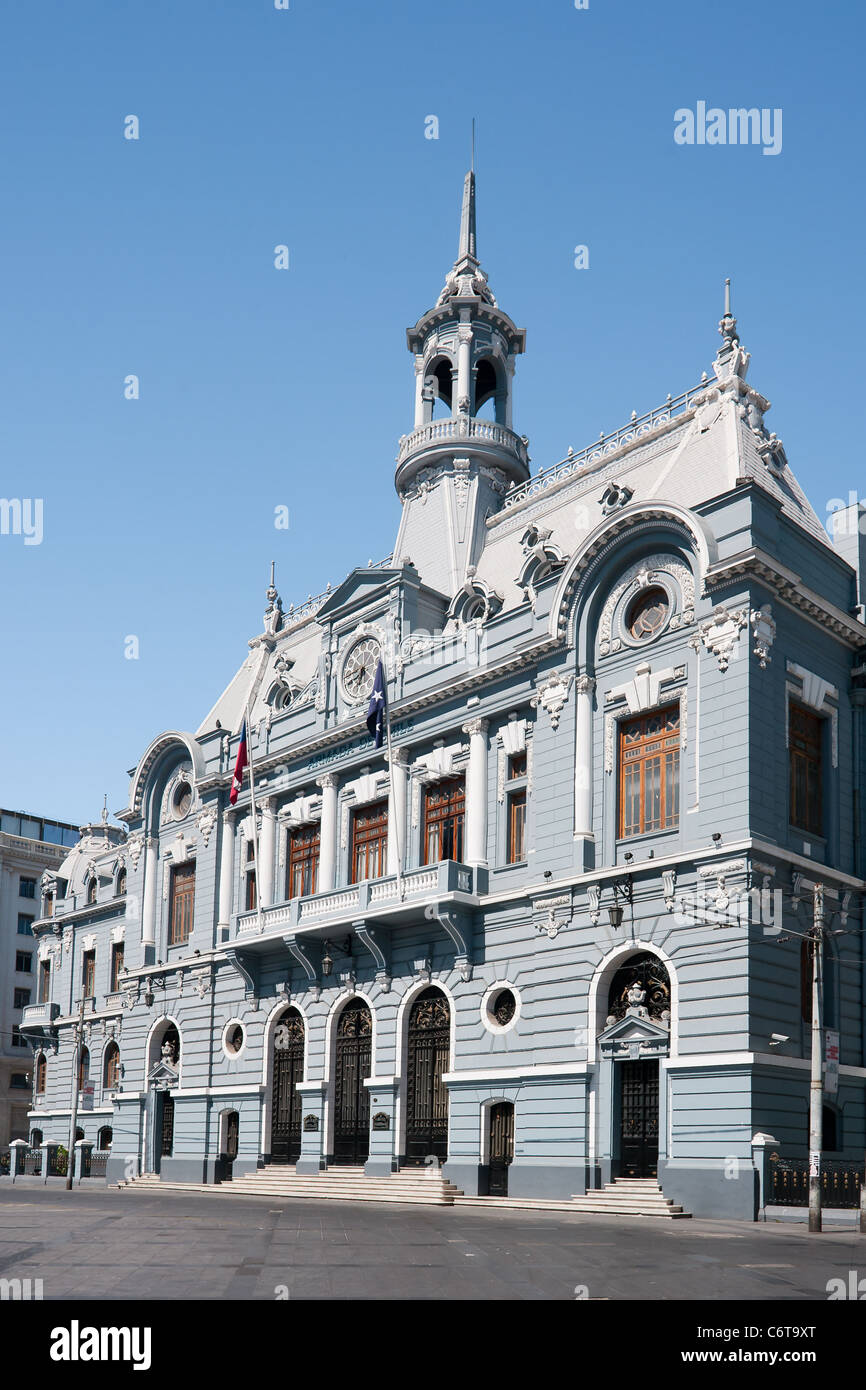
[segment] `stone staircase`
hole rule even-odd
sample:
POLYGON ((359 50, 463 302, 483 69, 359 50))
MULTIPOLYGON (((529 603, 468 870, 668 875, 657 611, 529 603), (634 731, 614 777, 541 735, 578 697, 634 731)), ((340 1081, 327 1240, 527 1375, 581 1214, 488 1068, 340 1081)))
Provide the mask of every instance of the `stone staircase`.
POLYGON ((405 1169, 384 1177, 367 1177, 362 1167, 336 1166, 316 1174, 297 1174, 293 1167, 272 1165, 222 1184, 205 1184, 164 1181, 155 1173, 117 1183, 118 1188, 139 1191, 178 1191, 230 1195, 363 1202, 471 1207, 499 1210, 551 1211, 566 1215, 597 1214, 686 1219, 692 1214, 665 1198, 656 1179, 618 1179, 602 1188, 567 1200, 514 1197, 467 1196, 433 1169, 405 1169))
POLYGON ((288 1198, 307 1198, 352 1202, 359 1201, 452 1206, 461 1192, 437 1171, 426 1168, 407 1169, 382 1177, 366 1176, 363 1167, 335 1166, 317 1174, 297 1174, 292 1166, 272 1165, 221 1184, 175 1183, 161 1180, 157 1174, 145 1174, 126 1182, 118 1182, 118 1187, 139 1191, 200 1191, 237 1196, 243 1195, 288 1198))
POLYGON ((607 1184, 601 1189, 565 1200, 522 1198, 501 1198, 460 1196, 456 1197, 456 1205, 486 1207, 493 1209, 547 1210, 576 1214, 596 1214, 662 1217, 672 1219, 690 1219, 691 1214, 665 1197, 656 1179, 629 1179, 621 1178, 607 1184))

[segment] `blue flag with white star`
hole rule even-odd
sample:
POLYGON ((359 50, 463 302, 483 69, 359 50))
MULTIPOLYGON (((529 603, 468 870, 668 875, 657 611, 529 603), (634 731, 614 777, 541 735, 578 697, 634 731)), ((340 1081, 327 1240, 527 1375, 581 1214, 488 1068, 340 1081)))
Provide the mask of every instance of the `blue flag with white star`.
POLYGON ((377 665, 373 689, 370 700, 366 722, 369 731, 374 740, 374 744, 377 749, 381 747, 385 736, 387 705, 387 698, 383 664, 380 659, 377 665))

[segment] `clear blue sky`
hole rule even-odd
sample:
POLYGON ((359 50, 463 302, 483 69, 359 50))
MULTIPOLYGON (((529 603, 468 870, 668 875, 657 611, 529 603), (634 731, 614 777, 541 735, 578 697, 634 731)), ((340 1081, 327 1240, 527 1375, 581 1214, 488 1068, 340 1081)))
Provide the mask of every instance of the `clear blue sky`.
POLYGON ((774 403, 768 420, 822 517, 828 498, 864 490, 860 409, 863 393, 863 5, 741 0, 717 6, 620 0, 517 2, 295 0, 282 12, 269 0, 43 0, 6 7, 0 25, 0 140, 2 144, 2 497, 44 499, 44 540, 38 547, 1 535, 3 756, 0 804, 78 821, 126 805, 127 773, 157 731, 197 726, 259 632, 270 559, 286 606, 391 550, 399 517, 392 476, 398 436, 412 426, 413 381, 403 330, 433 303, 454 256, 471 117, 478 116, 478 248, 498 301, 529 334, 518 370, 515 420, 540 468, 696 382, 715 354, 724 276, 729 275, 752 380, 774 403), (697 104, 783 108, 783 152, 773 158, 756 147, 675 146, 674 110, 697 104), (290 246, 291 269, 273 269, 275 244, 290 246), (573 269, 575 244, 590 246, 590 269, 573 269), (290 507, 291 529, 274 530, 274 506, 290 507), (127 374, 141 377, 140 400, 123 399, 127 374), (140 117, 140 140, 122 138, 126 115, 140 117), (127 634, 139 636, 140 660, 123 658, 127 634), (424 118, 439 116, 440 139, 424 139, 424 118))

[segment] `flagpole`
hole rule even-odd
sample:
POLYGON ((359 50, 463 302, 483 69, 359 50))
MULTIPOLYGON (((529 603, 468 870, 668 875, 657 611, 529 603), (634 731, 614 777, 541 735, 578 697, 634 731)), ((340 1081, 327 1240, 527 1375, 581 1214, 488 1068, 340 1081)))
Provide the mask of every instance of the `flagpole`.
POLYGON ((383 661, 383 674, 385 690, 385 716, 387 753, 391 801, 394 817, 394 827, 397 858, 397 883, 399 900, 402 901, 404 894, 402 872, 402 851, 400 829, 400 818, 396 801, 393 766, 390 713, 390 700, 388 696, 388 680, 383 661))
POLYGON ((249 714, 249 706, 248 701, 245 707, 245 717, 247 736, 247 755, 249 768, 254 857, 254 867, 256 890, 257 923, 260 933, 262 929, 261 900, 258 854, 258 834, 254 779, 254 769, 252 753, 252 731, 249 714))

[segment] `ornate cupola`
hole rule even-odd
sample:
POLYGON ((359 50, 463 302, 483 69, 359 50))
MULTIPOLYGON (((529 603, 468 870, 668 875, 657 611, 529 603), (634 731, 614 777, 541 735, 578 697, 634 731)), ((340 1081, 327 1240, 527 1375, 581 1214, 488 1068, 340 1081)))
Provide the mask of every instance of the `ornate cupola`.
POLYGON ((528 441, 512 430, 513 375, 517 355, 525 350, 525 335, 498 306, 476 254, 475 173, 469 170, 464 185, 457 258, 436 303, 407 333, 407 344, 415 359, 415 429, 401 438, 394 484, 405 506, 395 555, 409 554, 427 583, 451 594, 465 581, 467 568, 474 564, 483 545, 483 520, 500 507, 507 488, 530 477, 528 441), (424 562, 434 531, 439 533, 441 561, 424 562))

